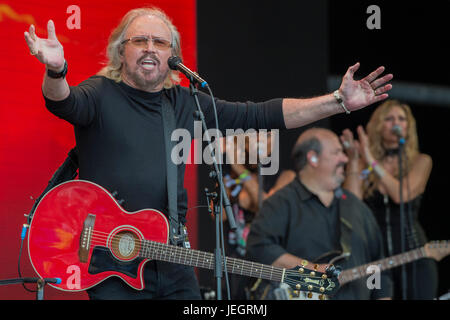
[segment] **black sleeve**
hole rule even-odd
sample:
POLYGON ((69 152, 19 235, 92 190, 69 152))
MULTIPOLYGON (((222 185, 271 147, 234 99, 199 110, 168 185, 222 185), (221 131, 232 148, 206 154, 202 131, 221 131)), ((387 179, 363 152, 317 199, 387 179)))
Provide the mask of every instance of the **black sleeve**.
MULTIPOLYGON (((274 99, 263 102, 256 103, 252 102, 228 102, 223 100, 215 99, 216 106, 220 131, 225 135, 225 129, 243 129, 244 131, 250 128, 257 129, 286 129, 282 109, 282 99, 274 99)), ((199 97, 200 104, 204 113, 208 128, 215 128, 216 126, 212 101, 210 96, 200 92, 199 97)))
POLYGON ((53 101, 44 96, 45 104, 49 111, 58 117, 65 120, 74 125, 81 126, 88 126, 95 119, 101 98, 101 88, 102 81, 100 77, 92 77, 80 83, 78 86, 71 86, 69 95, 66 99, 59 101, 53 101))
POLYGON ((276 195, 275 195, 263 202, 262 208, 251 225, 250 231, 247 240, 247 255, 248 259, 265 264, 271 264, 282 255, 287 252, 285 249, 284 239, 287 233, 289 217, 287 210, 287 205, 283 205, 276 195))

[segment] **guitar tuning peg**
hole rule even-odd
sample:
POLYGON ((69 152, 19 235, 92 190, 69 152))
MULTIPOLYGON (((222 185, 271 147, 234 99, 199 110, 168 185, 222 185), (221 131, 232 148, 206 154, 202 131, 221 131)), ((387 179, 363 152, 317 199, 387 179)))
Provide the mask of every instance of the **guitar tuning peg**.
POLYGON ((322 294, 317 297, 321 300, 325 300, 325 295, 322 294))
POLYGON ((307 297, 307 298, 312 299, 312 295, 313 297, 312 292, 308 292, 307 297))
POLYGON ((293 293, 294 296, 298 297, 299 295, 299 291, 298 290, 294 290, 293 293))
POLYGON ((313 268, 316 272, 317 271, 319 267, 318 263, 317 265, 316 263, 313 268))

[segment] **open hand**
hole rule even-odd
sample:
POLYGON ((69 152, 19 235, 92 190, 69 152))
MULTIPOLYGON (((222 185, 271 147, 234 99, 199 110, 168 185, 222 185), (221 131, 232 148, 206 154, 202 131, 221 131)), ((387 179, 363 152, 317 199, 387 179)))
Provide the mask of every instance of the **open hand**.
POLYGON ((38 60, 52 70, 59 71, 64 67, 64 53, 63 48, 56 36, 54 24, 52 20, 49 20, 47 26, 48 35, 48 39, 44 39, 40 38, 36 35, 34 25, 30 25, 29 32, 24 32, 25 39, 30 51, 30 54, 35 55, 38 60))
POLYGON ((340 139, 344 148, 345 152, 349 158, 349 160, 355 160, 359 159, 360 147, 358 140, 355 140, 352 131, 348 129, 344 129, 341 136, 340 135, 340 139))
POLYGON ((369 139, 362 126, 358 126, 357 129, 360 145, 360 153, 367 164, 372 164, 375 159, 374 158, 370 150, 370 146, 369 139))
POLYGON ((387 83, 393 78, 393 74, 388 74, 380 78, 379 77, 385 70, 384 66, 379 67, 364 78, 358 81, 354 80, 354 73, 361 67, 359 62, 349 68, 343 78, 339 91, 346 107, 351 111, 357 110, 374 103, 388 98, 388 94, 386 92, 392 89, 392 85, 387 83))

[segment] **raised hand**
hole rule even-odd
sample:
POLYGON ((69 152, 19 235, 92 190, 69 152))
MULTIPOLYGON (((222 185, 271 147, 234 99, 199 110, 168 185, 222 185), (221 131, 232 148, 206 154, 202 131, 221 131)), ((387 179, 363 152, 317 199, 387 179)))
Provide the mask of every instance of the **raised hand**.
POLYGON ((385 70, 384 66, 379 67, 364 78, 358 81, 354 80, 354 75, 360 66, 359 62, 349 68, 343 78, 339 91, 340 94, 343 99, 345 106, 351 111, 357 110, 374 103, 388 98, 387 92, 392 89, 392 85, 387 83, 393 78, 393 74, 388 74, 380 78, 379 77, 385 70))
POLYGON ((362 126, 357 126, 357 131, 359 139, 360 147, 360 153, 367 164, 371 164, 375 160, 370 150, 370 148, 369 139, 362 126))
POLYGON ((359 159, 360 147, 358 140, 355 140, 352 132, 348 129, 344 129, 340 138, 341 141, 345 151, 350 160, 355 160, 359 159))
POLYGON ((40 38, 36 35, 34 25, 30 25, 29 32, 24 32, 25 39, 30 51, 30 55, 35 55, 38 60, 52 70, 59 71, 64 68, 64 54, 63 47, 58 40, 56 36, 54 24, 52 20, 49 20, 47 26, 48 35, 48 39, 44 39, 40 38))

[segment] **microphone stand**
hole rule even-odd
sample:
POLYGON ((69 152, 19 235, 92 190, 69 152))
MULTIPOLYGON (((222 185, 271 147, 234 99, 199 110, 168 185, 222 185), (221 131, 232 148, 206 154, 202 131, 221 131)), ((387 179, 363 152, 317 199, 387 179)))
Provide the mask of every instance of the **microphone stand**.
MULTIPOLYGON (((399 188, 400 224, 401 249, 402 254, 406 251, 405 244, 405 214, 404 209, 403 192, 403 179, 402 156, 402 151, 405 140, 404 138, 400 138, 399 141, 398 167, 399 171, 399 188)), ((406 267, 404 263, 401 267, 402 299, 406 301, 407 286, 406 267)))
POLYGON ((217 299, 222 301, 222 275, 223 271, 222 266, 222 260, 226 271, 226 264, 225 257, 222 257, 221 251, 220 230, 220 224, 222 219, 217 215, 222 212, 222 202, 225 209, 230 227, 231 230, 236 230, 236 225, 230 202, 223 183, 222 172, 218 164, 211 144, 211 140, 206 123, 203 112, 202 112, 198 98, 198 90, 195 86, 192 77, 188 77, 190 81, 190 85, 191 95, 194 97, 197 108, 195 115, 202 121, 202 125, 210 153, 212 155, 214 171, 211 172, 210 177, 216 178, 218 184, 220 201, 217 202, 217 197, 216 199, 215 210, 216 242, 216 247, 214 252, 215 262, 215 267, 214 267, 217 286, 217 299))
POLYGON ((55 279, 51 279, 35 278, 24 277, 26 278, 8 279, 4 280, 0 280, 0 285, 20 284, 29 283, 36 283, 37 285, 36 296, 36 300, 44 300, 44 288, 46 283, 55 283, 59 282, 55 279))

